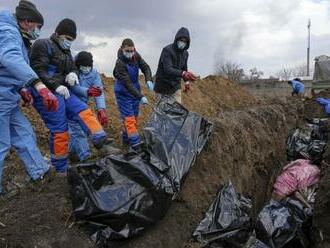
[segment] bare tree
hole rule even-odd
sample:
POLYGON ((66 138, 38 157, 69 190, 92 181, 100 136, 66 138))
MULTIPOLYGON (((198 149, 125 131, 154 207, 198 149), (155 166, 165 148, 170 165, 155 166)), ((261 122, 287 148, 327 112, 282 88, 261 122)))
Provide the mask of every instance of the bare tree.
POLYGON ((232 81, 237 82, 241 81, 241 79, 245 76, 244 71, 240 64, 234 62, 228 61, 223 62, 222 60, 222 62, 218 62, 216 65, 215 71, 216 75, 219 75, 224 77, 232 81))
MULTIPOLYGON (((284 68, 277 72, 276 75, 278 77, 282 79, 283 80, 289 80, 290 78, 297 77, 303 77, 307 75, 307 65, 303 64, 302 64, 292 67, 288 68, 284 68)), ((313 71, 311 68, 310 70, 310 75, 314 74, 313 73, 313 71)))
POLYGON ((261 71, 257 71, 259 70, 255 67, 249 70, 250 74, 247 78, 251 80, 257 80, 265 73, 261 71))
MULTIPOLYGON (((300 65, 296 65, 298 66, 294 67, 294 75, 292 76, 297 77, 302 77, 307 76, 307 66, 306 64, 302 64, 300 65)), ((310 68, 309 75, 313 75, 313 68, 310 68)))
POLYGON ((293 77, 302 77, 307 75, 307 65, 303 64, 299 65, 298 65, 293 68, 293 77))
POLYGON ((293 74, 294 70, 291 68, 284 68, 274 74, 276 75, 276 76, 282 80, 288 81, 286 80, 289 80, 292 76, 293 78, 293 74))

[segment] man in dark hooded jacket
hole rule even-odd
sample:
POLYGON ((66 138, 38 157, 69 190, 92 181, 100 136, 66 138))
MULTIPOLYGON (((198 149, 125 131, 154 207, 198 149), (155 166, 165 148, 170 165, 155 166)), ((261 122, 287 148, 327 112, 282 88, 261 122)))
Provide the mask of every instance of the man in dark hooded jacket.
POLYGON ((176 35, 173 43, 163 48, 159 61, 158 67, 156 75, 156 81, 154 90, 157 94, 157 99, 161 100, 165 98, 171 102, 177 101, 177 102, 181 103, 181 79, 185 80, 184 91, 189 91, 189 82, 197 79, 193 73, 189 72, 187 64, 189 55, 187 51, 190 45, 190 37, 188 29, 184 27, 179 29, 176 35))

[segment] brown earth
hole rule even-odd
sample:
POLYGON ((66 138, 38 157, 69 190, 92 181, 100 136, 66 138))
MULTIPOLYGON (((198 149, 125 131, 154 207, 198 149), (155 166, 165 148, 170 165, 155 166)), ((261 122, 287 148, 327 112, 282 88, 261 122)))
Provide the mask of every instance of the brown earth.
MULTIPOLYGON (((285 143, 287 135, 290 129, 299 125, 304 117, 304 104, 301 100, 292 98, 281 100, 257 98, 244 89, 233 83, 218 77, 210 76, 195 83, 191 92, 183 95, 183 102, 186 107, 207 117, 215 122, 215 129, 209 143, 197 160, 186 181, 182 192, 183 202, 174 202, 166 217, 140 237, 127 242, 113 243, 109 247, 175 247, 200 247, 197 243, 192 242, 191 235, 216 195, 217 190, 230 179, 234 184, 237 190, 252 197, 255 206, 254 211, 254 216, 269 198, 274 177, 285 163, 285 143)), ((93 247, 85 231, 78 226, 70 215, 71 209, 67 183, 65 178, 57 178, 52 182, 37 189, 30 187, 25 178, 25 174, 20 163, 15 154, 11 153, 7 158, 4 181, 11 190, 17 194, 8 198, 0 198, 0 247, 42 247, 93 247)), ((110 119, 110 126, 107 131, 119 145, 120 119, 115 104, 113 92, 113 79, 104 78, 107 98, 107 113, 110 119)), ((45 154, 48 150, 47 146, 48 132, 33 109, 24 109, 36 130, 39 145, 45 154)), ((142 128, 151 110, 151 107, 141 107, 141 115, 140 122, 142 128)), ((150 100, 154 97, 143 88, 150 100)), ((329 189, 329 185, 325 185, 325 190, 329 189)))
MULTIPOLYGON (((320 182, 320 185, 316 201, 314 213, 314 223, 322 232, 324 236, 325 244, 320 245, 321 248, 326 248, 330 247, 330 186, 330 140, 328 143, 328 148, 326 152, 324 157, 325 161, 328 165, 324 166, 323 176, 320 182)), ((314 99, 311 99, 306 102, 305 106, 305 110, 304 110, 306 118, 310 119, 313 118, 325 118, 328 116, 325 112, 323 107, 314 101, 314 99)), ((325 91, 318 94, 315 98, 318 97, 330 98, 330 91, 325 91)))
POLYGON ((266 106, 251 106, 245 110, 222 112, 221 117, 215 119, 215 129, 210 142, 205 150, 197 160, 196 164, 189 175, 182 191, 184 203, 174 203, 167 215, 156 227, 151 229, 147 234, 122 247, 200 247, 191 240, 191 235, 214 199, 219 188, 230 179, 238 191, 252 197, 254 205, 254 216, 261 209, 265 201, 269 199, 273 180, 286 160, 285 142, 289 129, 297 125, 296 120, 299 119, 295 110, 288 119, 284 113, 292 111, 287 106, 275 104, 266 106))
POLYGON ((320 248, 326 248, 330 247, 330 216, 329 212, 330 206, 330 167, 327 167, 324 172, 324 175, 320 182, 320 186, 319 188, 315 206, 314 217, 314 224, 315 224, 317 228, 321 230, 324 236, 325 241, 324 244, 320 244, 320 248))

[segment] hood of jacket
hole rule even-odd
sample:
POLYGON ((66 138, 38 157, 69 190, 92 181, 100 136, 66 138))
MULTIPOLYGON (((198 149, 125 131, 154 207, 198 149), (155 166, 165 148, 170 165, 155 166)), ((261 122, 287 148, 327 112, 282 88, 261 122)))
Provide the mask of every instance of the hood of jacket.
POLYGON ((187 39, 188 41, 186 47, 182 50, 188 50, 190 46, 190 37, 189 30, 187 28, 183 27, 181 27, 178 31, 175 36, 174 42, 173 44, 176 50, 180 50, 177 47, 177 42, 180 38, 184 38, 183 37, 187 39))
POLYGON ((0 29, 5 30, 3 29, 9 28, 14 30, 18 30, 19 32, 19 26, 17 22, 17 19, 14 14, 7 10, 2 10, 4 11, 0 11, 0 29))

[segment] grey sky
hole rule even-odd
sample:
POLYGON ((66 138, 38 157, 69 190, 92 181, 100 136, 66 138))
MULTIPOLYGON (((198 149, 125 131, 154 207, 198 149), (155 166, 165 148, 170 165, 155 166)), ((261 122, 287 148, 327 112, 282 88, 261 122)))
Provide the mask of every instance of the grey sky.
MULTIPOLYGON (((41 36, 47 37, 55 28, 57 23, 63 18, 68 17, 73 19, 77 22, 79 33, 78 38, 73 47, 75 51, 85 49, 92 52, 99 71, 111 74, 115 63, 117 50, 123 37, 132 37, 139 51, 155 72, 162 47, 172 42, 177 29, 184 25, 191 31, 190 66, 191 70, 203 76, 210 74, 214 71, 215 60, 230 60, 240 63, 247 70, 254 66, 270 75, 283 67, 292 66, 305 62, 306 50, 306 29, 308 17, 312 18, 312 58, 318 55, 329 53, 330 37, 330 1, 324 0, 213 0, 184 0, 180 1, 170 0, 165 1, 147 0, 132 1, 126 0, 117 1, 111 0, 33 0, 44 16, 46 22, 41 36)), ((19 1, 13 0, 0 0, 0 9, 13 9, 19 1)))

